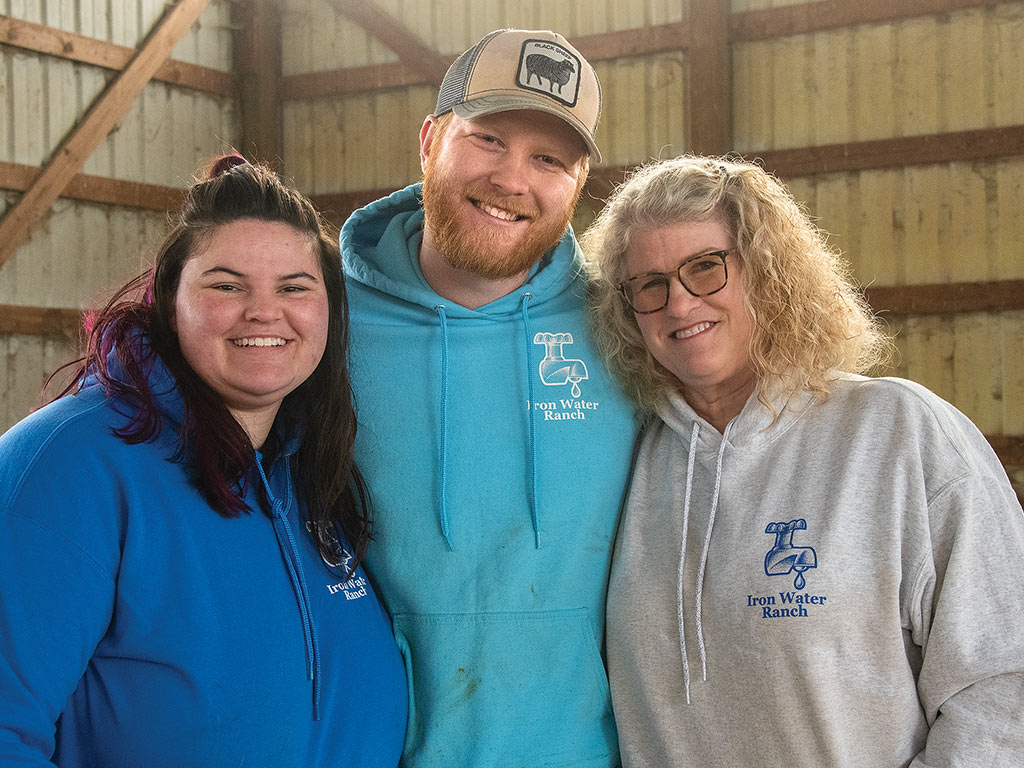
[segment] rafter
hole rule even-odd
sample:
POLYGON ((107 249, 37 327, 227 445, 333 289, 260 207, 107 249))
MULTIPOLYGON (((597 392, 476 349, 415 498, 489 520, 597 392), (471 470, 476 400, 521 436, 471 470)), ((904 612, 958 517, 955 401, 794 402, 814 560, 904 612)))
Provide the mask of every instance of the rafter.
MULTIPOLYGON (((116 71, 123 70, 137 53, 136 49, 5 16, 0 14, 0 45, 5 45, 116 71)), ((234 78, 230 73, 185 62, 168 59, 154 74, 153 79, 189 89, 227 97, 233 97, 237 90, 234 78)))
POLYGON ((440 85, 448 67, 448 61, 428 47, 395 18, 368 0, 332 0, 332 4, 341 12, 394 52, 404 64, 414 71, 420 72, 427 81, 440 85))
POLYGON ((123 117, 143 88, 169 56, 177 42, 183 37, 205 8, 209 0, 181 0, 178 4, 157 23, 132 61, 93 104, 78 125, 61 144, 24 195, 0 222, 0 267, 4 264, 25 239, 34 223, 49 210, 92 153, 123 117))

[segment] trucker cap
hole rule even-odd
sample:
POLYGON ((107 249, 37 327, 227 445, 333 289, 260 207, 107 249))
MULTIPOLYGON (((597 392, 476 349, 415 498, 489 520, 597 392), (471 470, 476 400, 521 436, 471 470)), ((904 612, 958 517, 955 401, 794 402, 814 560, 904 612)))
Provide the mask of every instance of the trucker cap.
POLYGON ((492 32, 458 57, 448 70, 441 85, 434 115, 439 116, 451 111, 465 120, 505 111, 527 109, 543 111, 563 119, 579 133, 594 160, 601 162, 601 155, 594 139, 601 112, 601 93, 599 81, 593 68, 563 36, 547 30, 504 29, 492 32))

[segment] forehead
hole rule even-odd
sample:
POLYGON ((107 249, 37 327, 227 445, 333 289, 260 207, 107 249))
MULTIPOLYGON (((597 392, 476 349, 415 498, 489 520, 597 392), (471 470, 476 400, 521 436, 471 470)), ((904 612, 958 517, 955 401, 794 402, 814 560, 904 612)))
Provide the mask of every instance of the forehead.
POLYGON ((582 159, 587 153, 583 140, 571 126, 559 117, 537 110, 513 110, 467 119, 453 115, 452 127, 463 134, 481 130, 509 142, 527 142, 550 147, 552 151, 556 151, 574 158, 582 159))
POLYGON ((625 270, 629 274, 637 274, 650 271, 671 271, 688 257, 712 251, 733 248, 734 240, 723 223, 718 218, 697 222, 679 222, 640 228, 632 232, 624 257, 625 270))
POLYGON ((310 235, 282 222, 270 222, 253 219, 242 219, 217 226, 205 234, 197 243, 185 265, 186 270, 199 271, 219 266, 229 266, 240 272, 249 273, 285 274, 297 271, 305 271, 315 275, 321 272, 315 241, 310 235))

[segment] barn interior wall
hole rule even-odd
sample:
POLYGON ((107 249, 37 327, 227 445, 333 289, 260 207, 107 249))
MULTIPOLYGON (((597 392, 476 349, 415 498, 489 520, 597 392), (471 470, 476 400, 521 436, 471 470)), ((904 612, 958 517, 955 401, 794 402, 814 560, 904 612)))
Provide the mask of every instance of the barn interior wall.
MULTIPOLYGON (((750 159, 773 152, 1024 124, 1024 2, 997 2, 954 10, 731 44, 732 150, 750 159)), ((783 177, 865 285, 891 287, 1024 279, 1024 155, 954 161, 783 177)), ((395 189, 420 179, 417 136, 436 96, 436 85, 415 84, 301 98, 282 92, 280 157, 283 171, 308 194, 326 195, 395 189)), ((900 355, 889 372, 920 381, 961 408, 988 434, 1024 436, 1024 311, 885 317, 896 336, 900 355)), ((63 200, 0 273, 0 302, 82 308, 104 289, 137 269, 163 227, 161 215, 63 200)), ((691 0, 525 0, 373 0, 376 5, 447 61, 497 27, 553 28, 573 39, 691 21, 691 0)), ((85 173, 183 187, 197 162, 237 139, 239 118, 233 101, 152 82, 117 130, 88 161, 85 173)), ((596 170, 619 170, 689 149, 685 108, 694 92, 685 40, 677 50, 594 61, 603 86, 604 110, 598 138, 606 160, 596 170)), ((100 69, 0 47, 0 94, 7 108, 0 118, 0 160, 40 165, 111 76, 100 69)), ((372 77, 373 67, 395 65, 401 57, 345 16, 340 0, 280 0, 281 73, 284 77, 348 70, 372 77)), ((0 0, 0 13, 127 45, 136 45, 164 7, 155 0, 0 0)), ((0 428, 14 421, 55 354, 44 350, 55 341, 11 334, 5 339, 7 377, 21 394, 7 394, 0 428)), ((223 0, 210 5, 173 57, 224 70, 232 68, 230 6, 223 0)), ((806 4, 787 0, 731 0, 732 15, 806 4)), ((574 226, 584 228, 601 202, 584 200, 574 226)), ((18 196, 0 192, 0 212, 18 196)), ((1019 484, 1024 470, 1010 466, 1019 484)))
MULTIPOLYGON (((84 309, 102 303, 111 291, 144 268, 166 229, 167 213, 60 198, 32 230, 29 237, 0 269, 0 305, 84 309)), ((80 172, 94 176, 178 188, 187 186, 199 163, 236 142, 240 131, 235 101, 151 80, 117 126, 86 161, 80 172)), ((0 162, 42 166, 116 74, 100 67, 0 45, 0 162)), ((138 47, 168 6, 161 0, 0 0, 0 15, 128 47, 138 47)), ((72 357, 78 346, 78 336, 0 333, 0 429, 6 429, 38 404, 42 382, 58 366, 72 357)), ((173 50, 171 58, 226 72, 231 71, 233 32, 228 1, 214 0, 173 50)), ((19 194, 0 190, 0 216, 18 202, 19 194)))

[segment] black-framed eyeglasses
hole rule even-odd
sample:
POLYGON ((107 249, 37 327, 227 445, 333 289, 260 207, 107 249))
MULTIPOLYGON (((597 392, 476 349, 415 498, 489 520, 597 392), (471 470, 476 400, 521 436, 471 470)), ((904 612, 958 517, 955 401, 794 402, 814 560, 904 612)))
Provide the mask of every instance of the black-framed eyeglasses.
MULTIPOLYGON (((726 260, 727 255, 736 249, 725 249, 689 257, 678 266, 674 273, 682 286, 687 292, 696 297, 711 295, 723 289, 727 285, 728 275, 726 260)), ((665 308, 669 301, 671 273, 662 273, 653 272, 629 278, 616 286, 630 309, 638 314, 649 314, 665 308)))

